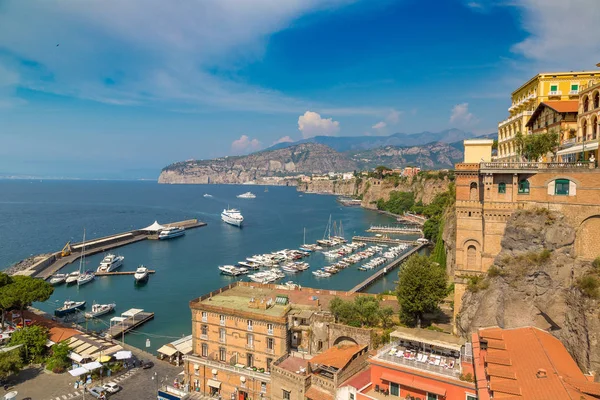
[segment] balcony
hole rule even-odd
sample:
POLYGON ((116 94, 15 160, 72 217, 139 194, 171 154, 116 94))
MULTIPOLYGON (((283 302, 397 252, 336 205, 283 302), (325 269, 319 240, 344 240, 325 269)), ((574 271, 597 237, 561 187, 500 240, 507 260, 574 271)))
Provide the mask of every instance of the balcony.
POLYGON ((579 94, 579 90, 570 90, 569 93, 569 95, 577 95, 579 94))
POLYGON ((248 325, 247 328, 248 331, 253 331, 253 325, 248 325))
POLYGON ((204 340, 208 340, 208 335, 206 334, 201 334, 200 337, 200 339, 204 340))
POLYGON ((267 332, 268 335, 273 335, 274 333, 273 329, 268 329, 267 332))
POLYGON ((221 319, 220 322, 220 326, 225 326, 225 319, 221 319))
POLYGON ((459 379, 461 372, 460 357, 453 357, 449 355, 435 355, 430 352, 415 351, 411 352, 398 344, 390 344, 383 349, 374 359, 415 369, 447 376, 455 379, 459 379))
POLYGON ((525 116, 529 116, 533 115, 533 111, 524 111, 509 118, 505 120, 498 123, 498 127, 500 127, 513 122, 525 116))
POLYGON ((227 371, 232 372, 239 375, 249 376, 264 382, 270 382, 270 373, 264 372, 255 371, 244 366, 240 364, 232 365, 202 358, 196 356, 188 355, 183 357, 184 359, 194 364, 198 364, 207 366, 211 368, 215 368, 227 371))
POLYGON ((562 91, 558 90, 554 91, 549 91, 548 94, 549 97, 556 96, 560 96, 562 95, 562 91))
POLYGON ((485 172, 501 171, 504 172, 535 172, 556 169, 590 169, 590 163, 586 161, 587 162, 552 162, 548 163, 528 162, 485 162, 480 164, 480 171, 485 172))

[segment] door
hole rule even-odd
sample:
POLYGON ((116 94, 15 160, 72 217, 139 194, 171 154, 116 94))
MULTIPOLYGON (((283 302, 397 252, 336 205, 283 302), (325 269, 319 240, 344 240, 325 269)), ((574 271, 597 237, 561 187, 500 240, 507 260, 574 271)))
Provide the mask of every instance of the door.
POLYGON ((392 383, 391 381, 390 386, 390 395, 395 396, 399 396, 400 394, 400 388, 398 384, 396 383, 392 383))

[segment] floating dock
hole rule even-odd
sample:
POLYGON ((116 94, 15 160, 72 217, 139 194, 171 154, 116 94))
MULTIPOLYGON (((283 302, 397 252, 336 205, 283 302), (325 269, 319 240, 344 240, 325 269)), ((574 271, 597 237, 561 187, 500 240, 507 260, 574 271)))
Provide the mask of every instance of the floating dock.
POLYGON ((352 240, 355 241, 365 242, 372 243, 378 243, 382 244, 397 245, 402 243, 414 245, 418 243, 413 240, 409 240, 395 239, 383 237, 369 236, 353 236, 352 240))
MULTIPOLYGON (((123 275, 133 275, 137 272, 133 271, 112 271, 110 272, 95 272, 95 276, 99 277, 104 276, 123 275)), ((148 270, 148 274, 153 274, 157 271, 153 270, 148 270)))
POLYGON ((395 260, 389 263, 365 280, 357 285, 348 292, 352 293, 359 292, 365 289, 375 282, 376 280, 385 275, 403 263, 406 259, 426 246, 426 244, 419 244, 395 260))
POLYGON ((121 314, 121 317, 113 317, 111 320, 111 325, 107 332, 107 336, 112 339, 113 338, 117 339, 124 336, 124 334, 154 318, 154 312, 146 312, 142 309, 131 309, 121 314))

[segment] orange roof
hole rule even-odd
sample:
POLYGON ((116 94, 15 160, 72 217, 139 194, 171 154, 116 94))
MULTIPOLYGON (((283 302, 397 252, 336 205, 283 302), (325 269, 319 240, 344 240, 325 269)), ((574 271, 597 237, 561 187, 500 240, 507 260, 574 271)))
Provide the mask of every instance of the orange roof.
POLYGON ((338 346, 334 346, 319 354, 310 360, 310 364, 319 364, 341 369, 347 365, 355 355, 367 347, 367 345, 340 345, 338 346))
POLYGON ((371 369, 370 367, 365 370, 355 375, 342 384, 341 386, 351 386, 359 390, 371 384, 371 369))
POLYGON ((73 329, 69 328, 65 328, 57 326, 58 327, 52 327, 49 331, 49 338, 52 342, 57 343, 62 342, 60 341, 66 340, 76 335, 81 333, 80 331, 73 329))
POLYGON ((579 100, 571 100, 567 101, 549 101, 541 103, 551 108, 556 111, 561 113, 570 112, 578 112, 579 104, 579 100))
POLYGON ((334 399, 333 395, 318 388, 314 386, 312 386, 306 391, 305 396, 306 398, 312 400, 332 400, 334 399))
MULTIPOLYGON (((530 400, 563 399, 592 399, 591 394, 600 391, 600 384, 587 382, 585 376, 580 370, 575 362, 561 342, 550 334, 537 328, 527 327, 523 328, 501 330, 501 338, 506 350, 489 349, 479 351, 479 359, 484 359, 487 364, 487 379, 494 398, 506 399, 515 396, 530 400)), ((477 341, 486 341, 485 337, 493 336, 495 341, 499 341, 498 328, 494 328, 490 333, 487 329, 480 329, 477 341)))

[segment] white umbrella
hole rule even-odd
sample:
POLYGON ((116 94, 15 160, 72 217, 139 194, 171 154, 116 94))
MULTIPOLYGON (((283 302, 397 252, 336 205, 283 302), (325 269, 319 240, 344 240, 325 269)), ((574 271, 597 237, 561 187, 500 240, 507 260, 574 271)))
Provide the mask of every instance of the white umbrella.
POLYGON ((130 359, 132 356, 132 352, 130 351, 119 351, 113 355, 118 360, 130 359))
POLYGON ((85 374, 89 372, 86 368, 83 367, 79 367, 72 370, 69 370, 69 374, 70 374, 75 377, 85 374))

